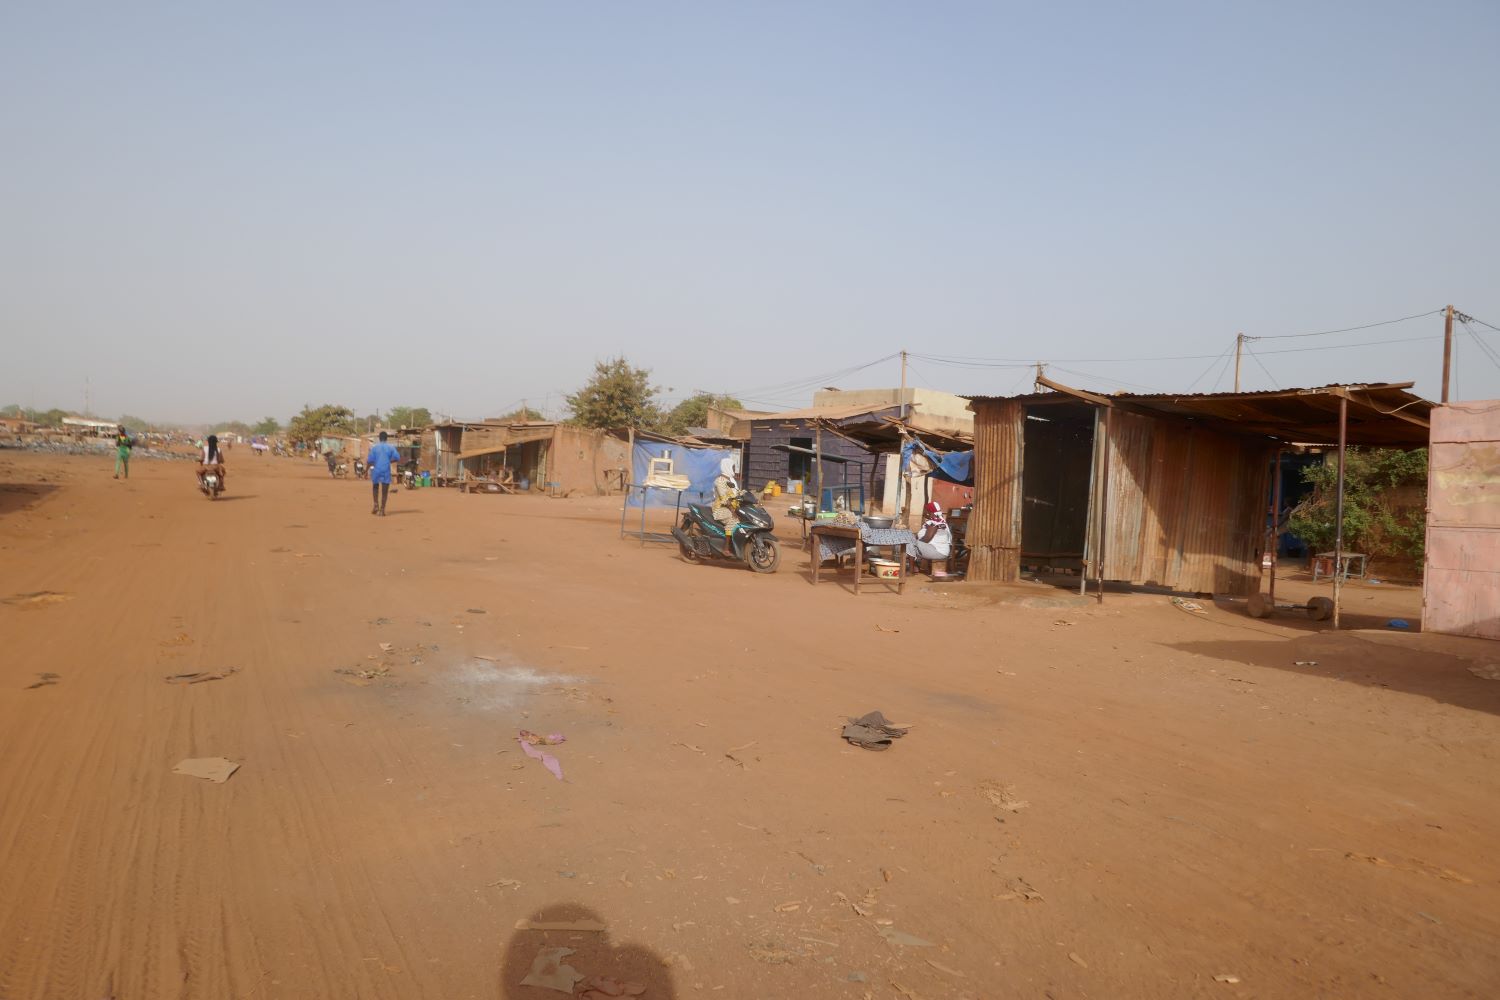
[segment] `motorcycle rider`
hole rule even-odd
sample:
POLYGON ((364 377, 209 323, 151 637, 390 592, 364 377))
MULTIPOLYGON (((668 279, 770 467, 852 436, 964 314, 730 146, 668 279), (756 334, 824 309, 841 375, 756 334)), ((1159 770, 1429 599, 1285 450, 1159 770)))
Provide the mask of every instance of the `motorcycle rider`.
POLYGON ((212 468, 218 475, 221 491, 225 490, 225 469, 223 455, 216 435, 210 434, 200 452, 200 465, 197 473, 201 487, 204 475, 212 468))
POLYGON ((729 456, 720 461, 720 473, 714 480, 712 510, 715 520, 723 527, 725 534, 725 555, 733 555, 733 549, 731 540, 733 530, 738 524, 737 501, 740 491, 736 478, 738 462, 734 456, 729 456))

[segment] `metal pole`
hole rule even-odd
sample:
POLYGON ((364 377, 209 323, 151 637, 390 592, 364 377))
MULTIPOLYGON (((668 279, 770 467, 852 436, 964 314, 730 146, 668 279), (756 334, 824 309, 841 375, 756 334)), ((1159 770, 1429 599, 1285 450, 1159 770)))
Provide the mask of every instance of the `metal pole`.
POLYGON ((1453 340, 1452 336, 1454 309, 1450 303, 1445 310, 1445 322, 1441 401, 1445 403, 1449 402, 1452 352, 1453 340))
POLYGON ((1269 558, 1269 584, 1268 593, 1270 605, 1274 608, 1275 604, 1276 572, 1279 543, 1279 513, 1282 502, 1283 481, 1282 476, 1282 449, 1278 448, 1275 455, 1275 464, 1271 514, 1267 551, 1269 558))
POLYGON ((816 497, 815 512, 821 512, 823 499, 823 476, 821 438, 821 422, 815 422, 815 473, 816 497))
POLYGON ((1242 351, 1245 339, 1244 333, 1237 333, 1236 339, 1235 358, 1234 381, 1234 390, 1237 394, 1241 388, 1241 373, 1242 351))
POLYGON ((1333 598, 1334 604, 1332 623, 1335 630, 1340 629, 1341 615, 1341 598, 1342 574, 1344 494, 1345 488, 1347 409, 1347 389, 1340 389, 1339 429, 1337 475, 1337 489, 1335 510, 1336 524, 1334 562, 1333 598))
POLYGON ((1105 411, 1101 480, 1100 485, 1098 545, 1096 559, 1098 582, 1098 600, 1102 605, 1104 597, 1104 579, 1106 550, 1105 541, 1107 534, 1107 500, 1110 478, 1110 451, 1112 443, 1112 407, 1107 407, 1105 411))

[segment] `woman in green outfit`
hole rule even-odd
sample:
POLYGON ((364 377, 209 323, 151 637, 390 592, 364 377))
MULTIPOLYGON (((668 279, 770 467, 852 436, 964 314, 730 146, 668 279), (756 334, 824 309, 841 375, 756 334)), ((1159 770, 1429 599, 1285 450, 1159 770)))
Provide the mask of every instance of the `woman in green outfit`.
POLYGON ((118 425, 115 440, 116 446, 115 479, 119 479, 123 470, 124 478, 128 479, 130 454, 135 442, 130 438, 123 425, 118 425))

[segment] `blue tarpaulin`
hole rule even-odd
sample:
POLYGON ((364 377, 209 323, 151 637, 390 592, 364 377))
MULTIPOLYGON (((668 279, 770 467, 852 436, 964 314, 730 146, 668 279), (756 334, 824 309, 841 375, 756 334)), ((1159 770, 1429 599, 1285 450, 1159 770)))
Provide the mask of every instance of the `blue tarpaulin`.
MULTIPOLYGON (((632 463, 632 483, 643 484, 650 474, 650 459, 668 457, 673 459, 673 473, 688 477, 692 485, 682 493, 682 503, 711 501, 713 494, 713 481, 719 473, 721 461, 727 457, 738 457, 738 450, 726 448, 692 447, 680 444, 655 442, 638 442, 633 446, 632 463)), ((627 499, 628 506, 639 507, 643 501, 649 506, 674 506, 677 501, 676 490, 649 489, 644 491, 631 490, 627 499)))
POLYGON ((936 466, 932 475, 940 479, 964 485, 972 485, 973 477, 972 459, 974 451, 954 452, 940 454, 915 439, 905 443, 902 448, 901 468, 904 472, 908 467, 913 453, 918 449, 936 466))

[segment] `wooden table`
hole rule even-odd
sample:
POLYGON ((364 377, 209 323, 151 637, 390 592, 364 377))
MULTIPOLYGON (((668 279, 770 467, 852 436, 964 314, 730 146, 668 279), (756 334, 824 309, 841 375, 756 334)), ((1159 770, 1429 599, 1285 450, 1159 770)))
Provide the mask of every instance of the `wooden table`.
MULTIPOLYGON (((816 523, 810 529, 812 568, 812 583, 818 584, 822 559, 819 538, 823 537, 852 539, 854 543, 854 562, 855 566, 854 593, 859 594, 861 579, 864 574, 864 539, 859 527, 821 523, 816 523)), ((899 564, 896 585, 898 595, 904 593, 906 560, 904 544, 897 556, 899 564)), ((897 547, 893 545, 873 546, 878 549, 897 547)))

